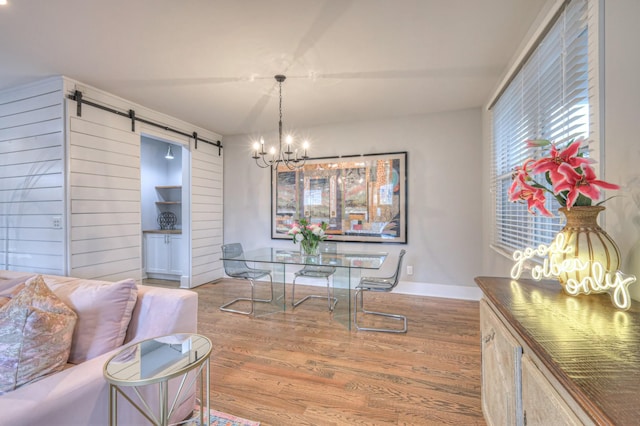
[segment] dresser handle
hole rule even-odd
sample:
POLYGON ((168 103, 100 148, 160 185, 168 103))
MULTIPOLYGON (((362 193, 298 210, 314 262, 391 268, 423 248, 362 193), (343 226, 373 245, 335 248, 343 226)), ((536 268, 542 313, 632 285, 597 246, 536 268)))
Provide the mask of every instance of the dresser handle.
POLYGON ((495 330, 492 329, 490 334, 486 336, 485 336, 483 340, 485 344, 489 343, 490 341, 494 339, 495 335, 495 330))

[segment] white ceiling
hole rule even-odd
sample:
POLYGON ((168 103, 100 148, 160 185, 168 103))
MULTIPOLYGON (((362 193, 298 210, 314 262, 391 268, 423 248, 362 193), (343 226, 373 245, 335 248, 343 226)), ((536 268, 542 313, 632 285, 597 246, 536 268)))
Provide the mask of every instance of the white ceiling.
POLYGON ((284 126, 303 127, 470 108, 483 106, 546 0, 107 0, 8 0, 8 6, 0 6, 0 90, 49 76, 61 74, 224 135, 272 131, 278 127, 277 84, 272 76, 281 73, 289 76, 283 85, 284 126))

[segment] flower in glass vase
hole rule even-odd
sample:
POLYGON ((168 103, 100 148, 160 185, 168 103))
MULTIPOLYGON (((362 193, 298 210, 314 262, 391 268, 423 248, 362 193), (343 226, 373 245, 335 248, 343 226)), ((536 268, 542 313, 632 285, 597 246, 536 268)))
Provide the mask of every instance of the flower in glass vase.
POLYGON ((295 222, 287 234, 291 235, 294 243, 300 242, 301 248, 304 253, 310 255, 314 255, 318 254, 319 243, 327 238, 327 236, 325 232, 328 226, 327 222, 320 222, 319 224, 313 223, 315 224, 310 223, 307 219, 302 218, 295 222))
MULTIPOLYGON (((537 160, 528 159, 514 171, 512 184, 508 191, 509 201, 526 201, 529 213, 535 214, 534 209, 546 216, 554 216, 545 208, 546 196, 550 194, 557 200, 560 206, 569 210, 574 206, 592 206, 600 197, 600 188, 607 189, 619 189, 619 186, 597 179, 595 172, 591 165, 592 160, 584 157, 579 151, 583 140, 579 139, 571 142, 563 149, 559 149, 552 141, 539 139, 526 141, 527 147, 550 147, 548 155, 537 160)), ((594 205, 601 205, 605 200, 594 205)))

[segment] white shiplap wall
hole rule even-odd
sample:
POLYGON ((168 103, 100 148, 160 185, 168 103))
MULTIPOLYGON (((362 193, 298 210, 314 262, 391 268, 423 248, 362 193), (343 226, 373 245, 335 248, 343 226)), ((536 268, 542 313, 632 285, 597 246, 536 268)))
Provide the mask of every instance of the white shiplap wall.
POLYGON ((191 255, 184 269, 191 273, 191 281, 181 284, 192 287, 224 276, 219 259, 222 240, 222 158, 217 147, 201 142, 195 150, 193 139, 137 122, 133 132, 130 119, 83 104, 80 118, 76 113, 76 103, 65 97, 75 90, 82 90, 84 98, 120 111, 135 110, 138 116, 190 134, 194 131, 207 140, 219 140, 221 136, 64 77, 56 77, 36 83, 0 92, 0 269, 6 269, 109 280, 129 278, 140 280, 142 276, 142 246, 140 176, 140 142, 141 132, 187 146, 193 159, 184 163, 191 171, 189 204, 192 221, 185 234, 191 237, 183 248, 191 255))
POLYGON ((221 258, 221 247, 223 239, 223 158, 218 152, 218 148, 212 145, 200 142, 196 150, 192 140, 191 144, 192 162, 191 187, 192 263, 192 287, 224 277, 221 258))
POLYGON ((65 188, 64 111, 62 82, 60 78, 44 80, 38 83, 0 92, 0 269, 18 270, 63 275, 65 267, 65 188))
MULTIPOLYGON (((181 285, 192 287, 223 277, 219 259, 222 230, 222 159, 217 147, 199 141, 196 150, 193 139, 138 122, 132 132, 130 119, 86 105, 82 105, 82 117, 76 117, 76 103, 68 100, 69 131, 70 229, 70 275, 81 277, 114 280, 130 277, 140 281, 142 277, 142 249, 140 164, 141 134, 181 144, 189 149, 191 160, 182 163, 191 169, 190 190, 191 226, 183 226, 183 238, 192 237, 183 247, 186 252, 190 252, 190 262, 185 262, 184 270, 191 270, 190 282, 183 277, 181 285)), ((105 92, 65 79, 67 94, 78 88, 85 98, 120 111, 135 110, 137 116, 190 134, 194 131, 207 140, 219 140, 220 136, 201 128, 135 104, 105 92)))

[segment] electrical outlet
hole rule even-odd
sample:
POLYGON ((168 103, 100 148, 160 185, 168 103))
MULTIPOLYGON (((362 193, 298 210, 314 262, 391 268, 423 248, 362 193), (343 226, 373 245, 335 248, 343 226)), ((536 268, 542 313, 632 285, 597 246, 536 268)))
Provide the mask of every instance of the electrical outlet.
POLYGON ((53 217, 52 220, 52 227, 55 229, 61 229, 62 227, 62 221, 61 217, 53 217))
POLYGON ((413 275, 413 267, 412 265, 408 265, 407 268, 407 275, 413 275))

